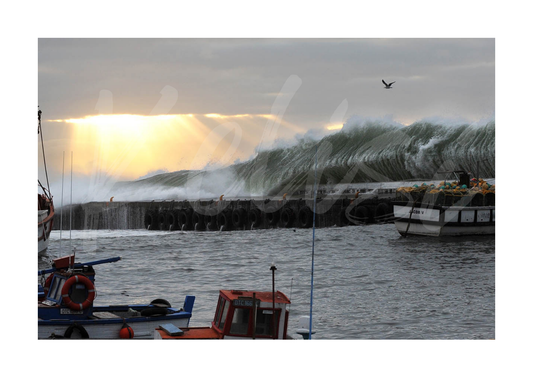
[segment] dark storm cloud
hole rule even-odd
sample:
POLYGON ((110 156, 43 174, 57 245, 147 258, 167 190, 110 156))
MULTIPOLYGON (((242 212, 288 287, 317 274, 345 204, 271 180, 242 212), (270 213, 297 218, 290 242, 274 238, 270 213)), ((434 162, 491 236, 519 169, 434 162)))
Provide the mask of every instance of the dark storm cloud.
POLYGON ((39 39, 39 103, 49 119, 77 117, 96 113, 95 106, 101 89, 112 91, 114 102, 114 113, 149 114, 159 99, 162 88, 168 85, 178 89, 179 98, 171 113, 219 113, 224 114, 269 113, 275 96, 290 75, 298 75, 303 83, 287 109, 286 120, 304 125, 328 122, 332 113, 345 98, 349 103, 347 116, 354 114, 373 116, 392 115, 396 117, 415 119, 427 116, 459 116, 476 119, 494 111, 494 39, 487 39, 39 39), (393 91, 382 91, 381 78, 397 82, 393 91))

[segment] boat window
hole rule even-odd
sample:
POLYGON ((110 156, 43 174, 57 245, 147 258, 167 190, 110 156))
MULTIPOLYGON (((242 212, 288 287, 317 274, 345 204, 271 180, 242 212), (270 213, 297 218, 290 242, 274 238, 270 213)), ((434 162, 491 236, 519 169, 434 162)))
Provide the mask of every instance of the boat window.
POLYGON ((246 335, 248 332, 248 327, 250 316, 250 308, 236 308, 233 317, 230 332, 230 334, 239 335, 246 335))
POLYGON ((217 311, 216 311, 214 320, 214 324, 218 326, 219 321, 220 319, 220 315, 222 312, 223 307, 225 302, 224 298, 220 296, 219 299, 217 307, 217 311))
MULTIPOLYGON (((273 335, 273 319, 272 321, 273 313, 273 309, 261 309, 257 311, 256 322, 256 335, 271 336, 273 335)), ((275 322, 276 328, 278 327, 279 317, 279 310, 274 311, 275 315, 275 322)))
POLYGON ((57 276, 53 277, 53 278, 49 292, 48 298, 57 302, 60 300, 61 294, 61 290, 65 281, 64 278, 57 276))
POLYGON ((228 301, 224 301, 222 314, 220 320, 219 327, 221 330, 225 327, 224 326, 229 308, 230 306, 228 301))

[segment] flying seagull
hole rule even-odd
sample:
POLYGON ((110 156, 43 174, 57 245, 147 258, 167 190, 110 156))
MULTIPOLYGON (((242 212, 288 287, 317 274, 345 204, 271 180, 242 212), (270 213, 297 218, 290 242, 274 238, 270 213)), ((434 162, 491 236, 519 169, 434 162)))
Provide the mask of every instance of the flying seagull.
POLYGON ((392 84, 393 84, 396 82, 394 81, 389 84, 388 84, 382 79, 383 84, 385 85, 385 89, 392 89, 392 84))

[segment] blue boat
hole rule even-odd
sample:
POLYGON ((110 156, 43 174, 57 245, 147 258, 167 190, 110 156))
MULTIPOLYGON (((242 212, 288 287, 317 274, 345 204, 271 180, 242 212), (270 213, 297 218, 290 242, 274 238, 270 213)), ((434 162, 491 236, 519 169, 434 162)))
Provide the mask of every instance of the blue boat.
POLYGON ((96 296, 94 281, 95 272, 93 266, 118 261, 122 258, 118 257, 84 263, 74 263, 74 255, 53 260, 53 268, 37 271, 42 280, 38 287, 38 339, 59 338, 84 338, 101 339, 142 338, 153 339, 155 328, 162 324, 172 324, 178 327, 188 327, 195 299, 194 295, 186 297, 182 308, 175 308, 167 301, 163 299, 156 299, 148 304, 94 306, 94 300, 96 296))

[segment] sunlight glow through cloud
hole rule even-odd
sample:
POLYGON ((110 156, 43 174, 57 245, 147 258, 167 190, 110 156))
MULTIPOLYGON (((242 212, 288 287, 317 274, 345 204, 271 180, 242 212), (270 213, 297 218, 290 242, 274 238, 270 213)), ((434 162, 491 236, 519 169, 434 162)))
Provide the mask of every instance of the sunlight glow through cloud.
MULTIPOLYGON (((84 175, 108 175, 124 180, 134 179, 160 169, 170 171, 203 169, 207 166, 226 166, 238 161, 243 161, 254 155, 257 141, 254 136, 263 129, 266 121, 275 117, 269 114, 241 114, 235 115, 201 114, 141 115, 130 114, 91 115, 83 118, 58 119, 47 121, 70 124, 73 128, 72 138, 67 142, 66 148, 75 152, 74 171, 84 175)), ((283 125, 279 138, 290 138, 304 130, 300 127, 281 121, 283 125)))

